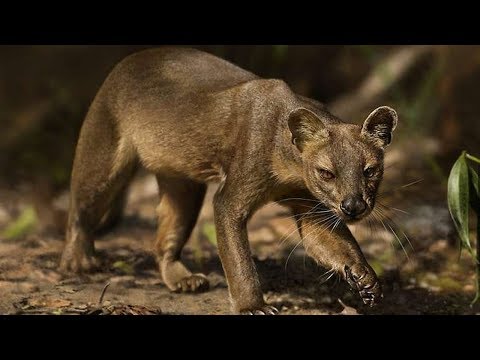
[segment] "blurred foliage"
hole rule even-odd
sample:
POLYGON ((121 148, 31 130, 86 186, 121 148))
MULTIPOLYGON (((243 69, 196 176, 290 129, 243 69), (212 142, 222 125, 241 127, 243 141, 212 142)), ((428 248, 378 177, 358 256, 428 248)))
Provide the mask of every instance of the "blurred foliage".
POLYGON ((7 240, 13 240, 20 237, 24 236, 31 232, 36 226, 38 221, 37 216, 35 210, 32 206, 28 206, 21 212, 17 219, 12 222, 4 229, 0 235, 0 238, 7 240))
POLYGON ((203 224, 201 231, 201 233, 212 245, 217 246, 216 232, 214 223, 209 222, 207 222, 203 224))
POLYGON ((121 274, 130 275, 134 274, 134 267, 130 264, 124 261, 117 261, 113 263, 112 267, 116 270, 120 272, 121 274))

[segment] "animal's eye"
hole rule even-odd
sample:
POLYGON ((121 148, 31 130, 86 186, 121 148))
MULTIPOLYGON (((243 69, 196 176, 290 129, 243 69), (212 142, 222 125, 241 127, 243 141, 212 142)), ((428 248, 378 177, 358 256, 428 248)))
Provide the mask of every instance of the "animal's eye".
POLYGON ((325 169, 319 169, 318 171, 321 177, 325 180, 331 180, 335 178, 335 175, 331 172, 325 169))
POLYGON ((364 170, 364 175, 365 177, 370 178, 374 176, 376 172, 376 168, 374 167, 370 167, 364 170))

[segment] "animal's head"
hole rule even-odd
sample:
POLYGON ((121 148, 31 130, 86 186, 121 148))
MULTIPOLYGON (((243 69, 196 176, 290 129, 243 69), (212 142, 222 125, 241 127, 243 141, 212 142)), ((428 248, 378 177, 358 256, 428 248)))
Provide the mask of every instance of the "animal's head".
POLYGON ((328 124, 322 121, 320 117, 309 110, 302 108, 293 111, 289 116, 288 124, 292 135, 292 141, 301 154, 303 169, 303 178, 310 192, 338 216, 348 222, 359 220, 371 212, 375 204, 375 198, 383 175, 385 150, 392 140, 392 134, 397 124, 398 119, 397 114, 392 108, 384 106, 376 109, 367 117, 362 126, 352 124, 340 123, 328 124))

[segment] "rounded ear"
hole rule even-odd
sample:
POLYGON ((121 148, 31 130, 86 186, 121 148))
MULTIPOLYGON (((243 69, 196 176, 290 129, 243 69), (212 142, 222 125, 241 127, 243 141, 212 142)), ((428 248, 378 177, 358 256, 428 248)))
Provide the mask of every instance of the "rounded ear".
POLYGON ((395 110, 387 106, 383 106, 374 110, 365 120, 361 131, 362 135, 372 140, 381 147, 384 148, 390 144, 392 139, 392 133, 395 129, 398 122, 398 116, 395 110))
POLYGON ((316 137, 320 136, 324 137, 325 135, 323 131, 321 131, 325 129, 325 125, 323 123, 317 115, 311 111, 305 108, 299 108, 290 112, 288 119, 288 124, 290 131, 292 135, 292 143, 297 146, 300 151, 303 151, 306 142, 316 137))

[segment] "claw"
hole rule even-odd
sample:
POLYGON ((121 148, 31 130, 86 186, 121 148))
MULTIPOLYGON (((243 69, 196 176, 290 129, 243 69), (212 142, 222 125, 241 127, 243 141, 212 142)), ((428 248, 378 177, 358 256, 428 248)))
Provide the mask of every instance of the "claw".
POLYGON ((276 307, 270 306, 270 309, 269 307, 268 311, 270 315, 274 315, 278 314, 279 310, 276 307))
POLYGON ((244 310, 240 312, 243 315, 275 315, 279 312, 277 308, 276 308, 272 306, 266 305, 257 309, 248 310, 244 310))
POLYGON ((361 268, 362 265, 357 265, 356 273, 352 273, 352 269, 346 265, 344 269, 345 273, 345 277, 348 283, 352 289, 356 289, 361 297, 364 304, 371 307, 375 305, 378 300, 383 298, 380 286, 375 276, 369 272, 369 269, 365 267, 361 268), (370 278, 366 278, 370 274, 370 278))

